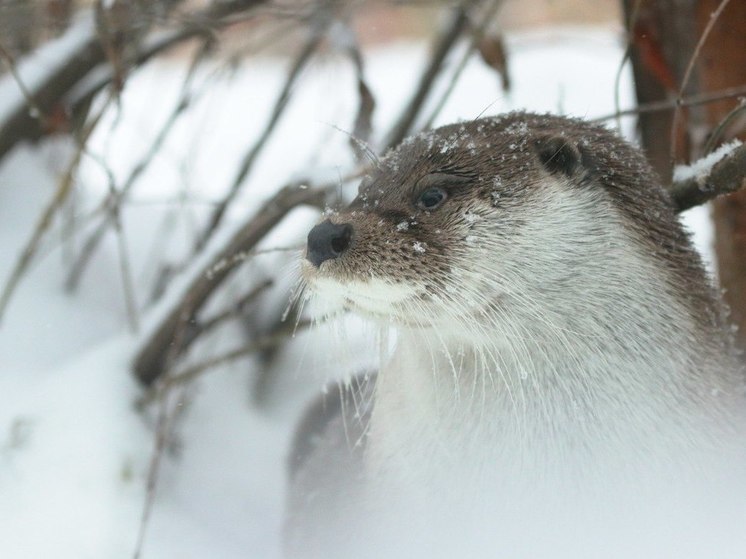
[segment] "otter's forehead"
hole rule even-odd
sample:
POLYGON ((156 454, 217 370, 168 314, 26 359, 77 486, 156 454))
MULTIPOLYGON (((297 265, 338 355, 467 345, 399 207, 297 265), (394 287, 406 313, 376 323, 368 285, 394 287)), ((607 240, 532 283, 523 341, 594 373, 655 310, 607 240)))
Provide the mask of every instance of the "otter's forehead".
POLYGON ((508 188, 530 184, 536 177, 537 164, 536 155, 531 144, 531 131, 527 122, 504 123, 499 117, 451 125, 409 137, 383 157, 359 187, 361 207, 372 209, 388 202, 398 203, 402 196, 414 195, 430 182, 437 182, 441 180, 466 180, 471 187, 508 188))
POLYGON ((652 216, 660 211, 670 211, 670 204, 641 152, 604 127, 573 118, 519 112, 450 125, 409 137, 383 157, 360 185, 360 198, 355 202, 368 208, 401 203, 404 195, 410 197, 422 188, 420 181, 429 175, 449 175, 467 178, 478 191, 499 194, 503 189, 506 196, 551 182, 550 176, 561 179, 570 187, 603 189, 616 207, 642 229, 647 229, 652 216))

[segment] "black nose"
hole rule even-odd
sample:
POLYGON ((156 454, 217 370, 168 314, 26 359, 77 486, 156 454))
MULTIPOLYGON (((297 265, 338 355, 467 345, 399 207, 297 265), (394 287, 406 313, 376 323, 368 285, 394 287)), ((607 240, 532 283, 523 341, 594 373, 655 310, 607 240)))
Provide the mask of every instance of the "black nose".
POLYGON ((351 237, 353 229, 350 224, 334 224, 329 219, 315 226, 309 233, 307 241, 307 259, 317 267, 318 267, 325 261, 337 258, 349 247, 351 237))

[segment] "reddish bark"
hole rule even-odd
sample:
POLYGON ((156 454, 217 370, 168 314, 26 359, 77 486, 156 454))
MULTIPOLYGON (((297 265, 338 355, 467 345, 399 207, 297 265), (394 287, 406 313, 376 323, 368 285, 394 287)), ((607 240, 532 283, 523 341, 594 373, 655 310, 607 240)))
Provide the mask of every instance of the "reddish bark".
MULTIPOLYGON (((713 204, 713 213, 715 229, 715 245, 720 283, 725 291, 725 298, 731 309, 733 321, 740 326, 739 337, 742 347, 746 348, 746 192, 739 192, 716 200, 713 204)), ((702 91, 746 83, 746 2, 739 0, 731 0, 722 15, 715 24, 701 54, 698 67, 702 91)), ((736 99, 728 99, 705 106, 706 119, 711 131, 740 101, 736 99)), ((698 28, 703 29, 722 0, 700 0, 697 4, 698 28)), ((736 136, 746 140, 745 116, 730 130, 726 130, 721 140, 726 141, 736 136)))
MULTIPOLYGON (((697 0, 623 0, 628 26, 631 58, 638 102, 642 104, 674 98, 678 95, 681 83, 698 37, 694 17, 697 0)), ((640 114, 639 123, 642 145, 652 165, 666 183, 670 180, 672 172, 670 141, 673 118, 672 110, 640 114)), ((679 161, 688 159, 689 143, 685 126, 691 111, 682 112, 677 129, 675 158, 679 161)), ((682 93, 685 97, 697 91, 696 73, 682 93)))
MULTIPOLYGON (((746 84, 746 1, 731 0, 717 19, 713 21, 713 16, 724 0, 623 0, 630 26, 631 51, 638 101, 642 103, 719 89, 746 84), (700 38, 712 22, 712 27, 703 44, 688 82, 682 92, 681 85, 700 38)), ((676 150, 671 150, 673 115, 671 111, 640 115, 642 143, 652 163, 665 180, 670 177, 672 151, 677 162, 688 162, 703 155, 703 147, 709 136, 726 115, 740 102, 736 99, 726 99, 680 112, 676 137, 676 150)), ((719 278, 735 323, 740 326, 739 340, 746 349, 746 193, 740 192, 719 199, 713 202, 719 278)), ((721 136, 721 141, 731 139, 738 130, 732 127, 721 136)), ((742 117, 739 127, 743 138, 744 121, 742 117)))

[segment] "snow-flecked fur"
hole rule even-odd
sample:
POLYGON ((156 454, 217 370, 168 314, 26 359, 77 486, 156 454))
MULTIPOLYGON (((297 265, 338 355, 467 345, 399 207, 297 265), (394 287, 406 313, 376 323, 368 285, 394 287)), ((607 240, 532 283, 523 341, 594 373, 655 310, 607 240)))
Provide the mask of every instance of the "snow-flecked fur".
POLYGON ((292 557, 660 557, 735 557, 746 552, 739 526, 746 518, 743 379, 717 299, 665 193, 641 154, 604 128, 562 117, 516 113, 449 126, 407 140, 378 163, 350 207, 330 219, 353 225, 352 243, 340 256, 315 267, 304 261, 304 273, 312 292, 333 309, 348 308, 381 323, 383 331, 395 326, 396 345, 379 370, 370 414, 355 414, 357 398, 317 430, 317 449, 304 457, 291 492, 287 547, 292 557), (419 194, 434 187, 446 192, 447 200, 432 212, 417 207, 419 194), (357 424, 359 446, 339 432, 357 424))

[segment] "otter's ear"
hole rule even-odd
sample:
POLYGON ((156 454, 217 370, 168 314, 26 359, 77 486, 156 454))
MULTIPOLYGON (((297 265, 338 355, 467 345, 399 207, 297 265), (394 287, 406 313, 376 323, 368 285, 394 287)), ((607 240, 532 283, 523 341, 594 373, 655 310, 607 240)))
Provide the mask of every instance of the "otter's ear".
POLYGON ((534 142, 534 147, 543 166, 552 174, 562 174, 568 176, 573 176, 578 170, 581 164, 581 155, 577 147, 567 138, 560 136, 547 135, 537 138, 534 142))

